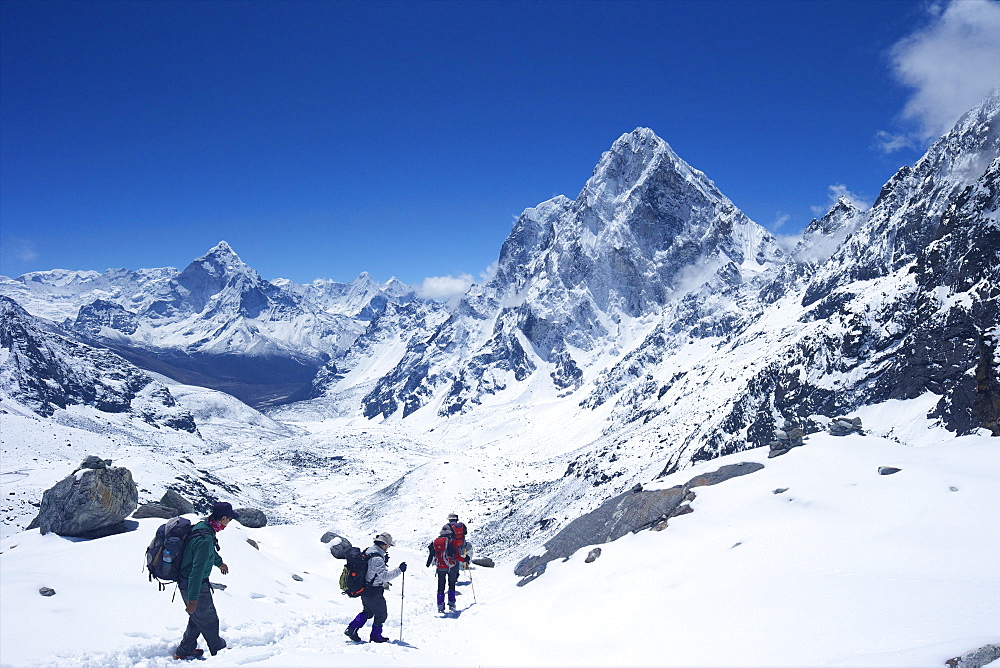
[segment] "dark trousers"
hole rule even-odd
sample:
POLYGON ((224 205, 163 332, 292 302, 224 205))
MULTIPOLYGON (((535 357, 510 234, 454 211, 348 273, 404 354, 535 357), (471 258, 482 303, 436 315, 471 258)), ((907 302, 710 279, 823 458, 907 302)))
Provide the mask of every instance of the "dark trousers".
MULTIPOLYGON (((218 651, 226 647, 226 641, 220 637, 219 632, 220 620, 214 604, 212 588, 206 580, 202 585, 199 595, 197 608, 188 618, 188 623, 182 639, 174 653, 180 656, 190 655, 196 647, 199 636, 203 636, 211 654, 215 655, 218 651)), ((188 581, 181 579, 178 583, 185 606, 188 602, 187 594, 188 586, 188 581)))
POLYGON ((457 581, 459 573, 459 568, 457 564, 446 570, 439 569, 436 571, 437 575, 437 593, 440 595, 444 593, 446 580, 448 586, 448 590, 452 592, 455 591, 457 581))
POLYGON ((382 626, 387 619, 388 615, 387 604, 384 598, 384 591, 382 587, 367 587, 361 595, 361 599, 363 604, 363 614, 373 621, 373 626, 378 627, 382 626))

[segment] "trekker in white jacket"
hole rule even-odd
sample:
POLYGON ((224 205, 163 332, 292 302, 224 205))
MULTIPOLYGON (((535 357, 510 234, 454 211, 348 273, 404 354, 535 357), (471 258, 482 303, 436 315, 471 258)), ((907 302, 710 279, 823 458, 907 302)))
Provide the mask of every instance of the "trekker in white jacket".
POLYGON ((403 561, 397 568, 389 570, 387 566, 388 558, 388 548, 395 545, 389 533, 384 532, 377 535, 374 540, 374 545, 365 550, 364 554, 368 556, 366 582, 369 583, 361 594, 363 609, 345 630, 344 634, 357 642, 363 642, 357 631, 366 624, 368 619, 374 619, 370 638, 371 642, 382 643, 389 640, 382 635, 383 624, 388 618, 387 606, 384 596, 384 590, 390 581, 406 571, 407 565, 403 561))

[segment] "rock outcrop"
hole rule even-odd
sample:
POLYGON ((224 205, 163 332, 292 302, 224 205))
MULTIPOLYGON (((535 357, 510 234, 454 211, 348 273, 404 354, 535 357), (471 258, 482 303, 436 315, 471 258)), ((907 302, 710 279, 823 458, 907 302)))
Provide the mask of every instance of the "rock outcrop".
POLYGON ((104 460, 89 457, 85 462, 96 468, 82 466, 52 487, 43 494, 39 513, 27 529, 39 528, 42 534, 55 533, 61 536, 88 538, 94 538, 128 530, 123 520, 137 508, 138 490, 129 470, 122 467, 108 467, 104 460))
POLYGON ((764 469, 762 463, 744 462, 739 464, 725 465, 715 471, 694 477, 685 484, 665 489, 648 491, 634 488, 609 500, 593 511, 572 521, 550 540, 545 543, 546 552, 539 556, 530 556, 521 560, 515 568, 515 574, 525 577, 524 584, 544 572, 546 564, 554 560, 568 558, 582 547, 610 542, 628 534, 648 528, 662 528, 670 517, 691 512, 691 507, 685 503, 694 499, 693 488, 718 484, 732 478, 749 474, 764 469))
POLYGON ((239 516, 237 522, 248 528, 261 528, 267 525, 267 518, 264 512, 255 508, 239 508, 235 510, 239 516))

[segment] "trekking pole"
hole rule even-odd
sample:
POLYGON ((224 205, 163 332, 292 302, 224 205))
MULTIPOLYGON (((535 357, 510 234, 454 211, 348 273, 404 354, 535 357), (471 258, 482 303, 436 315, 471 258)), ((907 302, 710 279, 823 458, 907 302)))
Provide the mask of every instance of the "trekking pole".
POLYGON ((467 560, 465 563, 466 570, 469 576, 470 580, 470 585, 472 586, 472 590, 474 597, 474 603, 477 603, 476 595, 475 591, 474 582, 472 576, 472 570, 469 566, 467 560))
POLYGON ((401 602, 400 625, 400 635, 399 642, 402 643, 403 633, 403 602, 405 598, 405 570, 402 574, 401 589, 401 602))

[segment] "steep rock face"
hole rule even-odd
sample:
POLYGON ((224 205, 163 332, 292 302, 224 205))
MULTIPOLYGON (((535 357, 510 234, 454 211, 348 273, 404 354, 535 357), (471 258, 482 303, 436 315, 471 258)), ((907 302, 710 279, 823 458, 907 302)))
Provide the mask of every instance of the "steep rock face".
POLYGON ((115 413, 128 412, 150 424, 191 432, 196 430, 194 419, 188 411, 178 406, 166 387, 110 351, 89 346, 49 330, 12 300, 0 296, 0 390, 42 416, 51 416, 56 409, 76 404, 88 405, 102 411, 115 413))
POLYGON ((807 306, 828 296, 836 289, 856 281, 870 280, 885 276, 912 263, 934 238, 945 214, 956 197, 970 185, 979 181, 1000 151, 1000 125, 996 121, 1000 108, 1000 88, 982 103, 964 115, 950 132, 935 143, 913 167, 903 167, 885 186, 870 212, 867 223, 856 231, 812 278, 803 297, 803 304, 807 306))
POLYGON ((467 411, 488 397, 537 381, 559 392, 572 392, 582 387, 589 365, 615 342, 628 321, 654 313, 690 293, 738 286, 772 270, 786 260, 774 237, 744 216, 703 174, 684 163, 668 145, 649 130, 641 128, 622 136, 603 157, 575 202, 560 196, 524 212, 501 250, 498 271, 489 284, 468 294, 454 316, 426 341, 415 342, 397 368, 383 378, 365 400, 365 415, 387 417, 403 406, 403 417, 418 409, 435 396, 445 396, 437 414, 445 416, 467 411))
POLYGON ((798 243, 793 253, 794 259, 803 264, 816 265, 828 259, 842 244, 852 234, 867 220, 866 212, 849 199, 841 197, 826 215, 819 219, 814 219, 804 231, 802 240, 798 243))
POLYGON ((134 334, 138 327, 138 317, 121 306, 115 303, 99 299, 80 308, 79 312, 73 326, 76 330, 96 337, 111 334, 106 330, 111 330, 127 335, 134 334))
POLYGON ((353 394, 356 388, 370 388, 378 379, 397 365, 410 345, 426 340, 450 316, 445 305, 423 300, 393 301, 376 296, 370 300, 361 315, 371 319, 367 327, 345 354, 330 361, 318 372, 312 383, 309 394, 304 398, 313 398, 335 394, 339 391, 339 384, 346 378, 347 391, 353 394))

